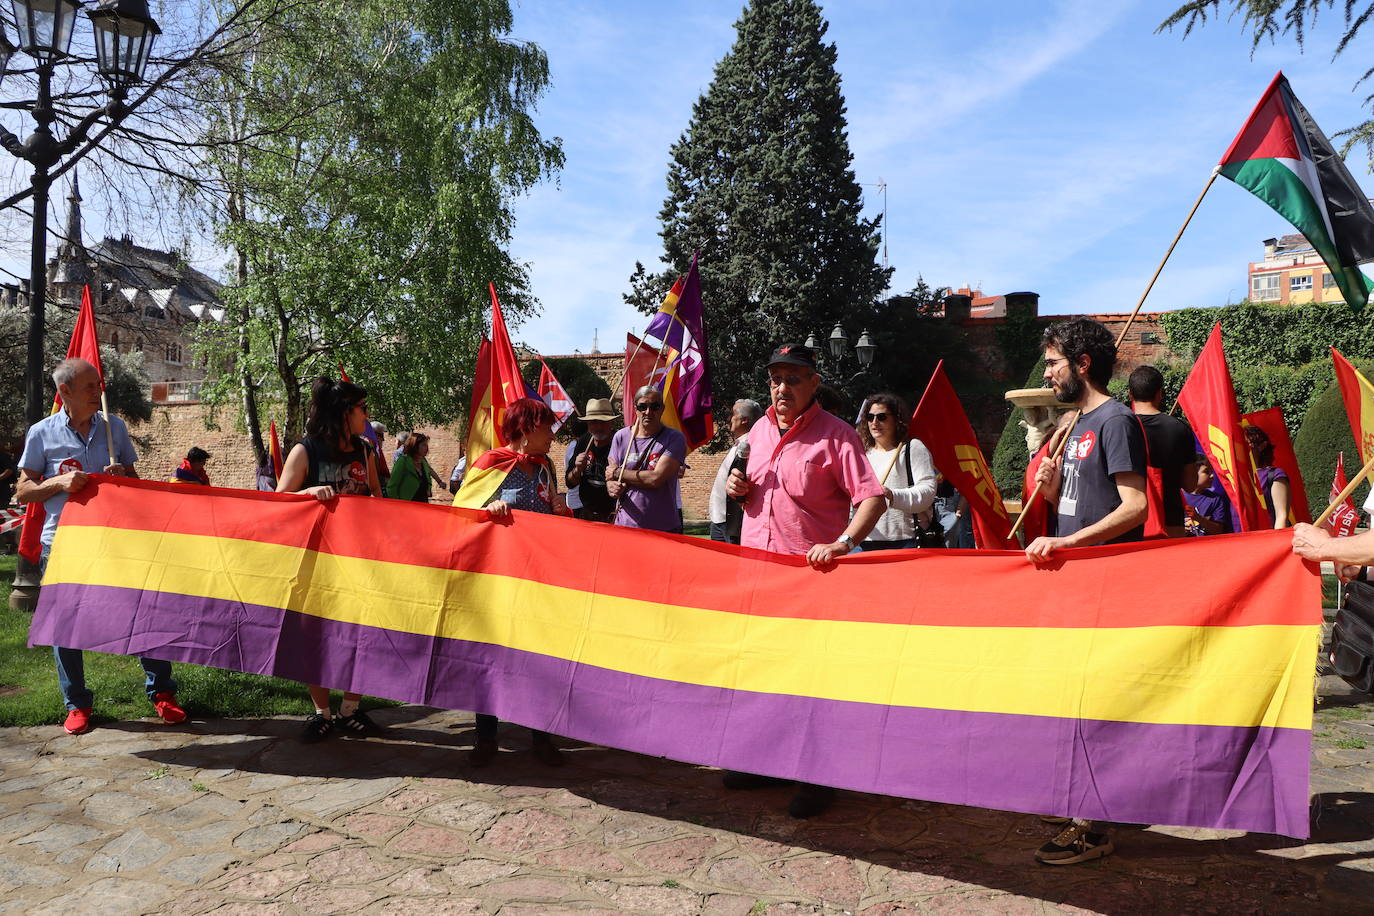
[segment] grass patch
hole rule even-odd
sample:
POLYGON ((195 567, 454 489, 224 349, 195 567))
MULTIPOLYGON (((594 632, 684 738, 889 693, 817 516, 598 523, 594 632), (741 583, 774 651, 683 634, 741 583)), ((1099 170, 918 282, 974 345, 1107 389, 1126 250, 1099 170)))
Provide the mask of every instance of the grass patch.
POLYGON ((1319 714, 1330 719, 1345 720, 1354 720, 1366 718, 1369 714, 1368 710, 1358 707, 1332 707, 1332 708, 1321 710, 1319 714))
MULTIPOLYGON (((16 563, 14 556, 0 556, 0 593, 7 598, 0 610, 0 688, 12 688, 0 697, 0 727, 60 724, 67 713, 58 686, 52 650, 47 647, 27 648, 27 635, 32 615, 10 609, 7 601, 16 563)), ((284 715, 307 715, 314 710, 304 686, 293 681, 178 663, 172 673, 178 684, 177 698, 193 716, 215 718, 284 715)), ((153 710, 144 690, 144 675, 137 658, 85 652, 85 682, 94 695, 94 719, 97 723, 141 718, 153 715, 153 710)), ((371 698, 363 703, 363 709, 400 704, 371 698)))
POLYGON ((1334 747, 1342 749, 1351 749, 1362 750, 1368 748, 1368 743, 1366 739, 1356 736, 1339 739, 1332 743, 1334 747))

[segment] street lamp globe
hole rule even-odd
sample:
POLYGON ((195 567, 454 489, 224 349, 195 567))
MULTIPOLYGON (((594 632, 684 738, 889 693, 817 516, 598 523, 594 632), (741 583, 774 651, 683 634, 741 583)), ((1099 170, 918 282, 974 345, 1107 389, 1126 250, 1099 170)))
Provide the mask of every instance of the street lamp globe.
POLYGON ((88 14, 94 29, 97 64, 98 71, 109 84, 112 90, 125 90, 142 80, 154 41, 162 30, 150 15, 146 0, 102 0, 88 14))
POLYGON ((11 0, 18 33, 18 47, 41 63, 47 63, 56 58, 66 56, 70 45, 75 17, 80 7, 80 0, 11 0))
POLYGON ((818 351, 818 345, 815 334, 813 333, 808 335, 803 345, 814 354, 818 351))
POLYGON ((859 363, 864 368, 868 368, 872 363, 878 347, 870 335, 868 330, 863 330, 855 345, 855 349, 859 363))
POLYGON ((848 339, 843 330, 840 324, 837 323, 829 336, 828 343, 831 356, 837 360, 843 358, 848 344, 848 339))

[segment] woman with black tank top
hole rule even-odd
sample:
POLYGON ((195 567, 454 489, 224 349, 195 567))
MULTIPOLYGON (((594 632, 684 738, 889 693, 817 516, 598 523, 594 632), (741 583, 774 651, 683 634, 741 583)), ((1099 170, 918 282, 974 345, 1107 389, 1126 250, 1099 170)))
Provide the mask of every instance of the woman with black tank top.
MULTIPOLYGON (((382 496, 372 449, 362 434, 367 421, 366 390, 349 382, 320 377, 312 385, 311 401, 305 427, 306 437, 290 449, 276 491, 309 494, 322 501, 341 495, 382 496)), ((345 691, 337 719, 331 714, 331 691, 326 687, 311 684, 308 688, 316 712, 307 719, 301 740, 312 744, 330 736, 337 728, 342 734, 360 737, 381 733, 381 728, 359 709, 360 694, 345 691)))

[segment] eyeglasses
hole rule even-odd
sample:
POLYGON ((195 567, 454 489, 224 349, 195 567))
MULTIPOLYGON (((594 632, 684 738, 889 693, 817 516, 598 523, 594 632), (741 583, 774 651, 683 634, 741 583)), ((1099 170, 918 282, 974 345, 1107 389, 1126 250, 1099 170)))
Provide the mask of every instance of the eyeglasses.
POLYGON ((803 376, 792 374, 794 375, 776 376, 770 375, 769 380, 770 387, 778 387, 785 384, 791 387, 797 386, 806 380, 812 377, 811 375, 803 376))
POLYGON ((645 412, 662 410, 665 405, 661 402, 650 403, 644 402, 636 403, 635 407, 638 412, 645 412))
POLYGON ((890 419, 892 415, 888 413, 877 414, 869 413, 866 416, 866 420, 871 423, 878 423, 885 422, 890 419))
POLYGON ((1058 358, 1047 358, 1044 360, 1046 367, 1052 367, 1059 362, 1065 362, 1069 361, 1067 357, 1060 357, 1058 358))

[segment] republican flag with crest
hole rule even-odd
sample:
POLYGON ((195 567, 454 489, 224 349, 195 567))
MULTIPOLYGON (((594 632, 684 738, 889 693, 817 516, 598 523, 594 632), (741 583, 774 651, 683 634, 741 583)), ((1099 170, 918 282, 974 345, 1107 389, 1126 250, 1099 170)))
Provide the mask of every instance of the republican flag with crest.
POLYGON ((556 433, 574 412, 575 406, 571 398, 543 359, 540 357, 541 371, 538 386, 540 397, 553 412, 557 418, 553 428, 556 433))
MULTIPOLYGON (((1354 534, 1359 525, 1360 516, 1351 497, 1348 497, 1333 510, 1324 526, 1335 537, 1344 537, 1354 534)), ((1333 504, 1348 485, 1344 467, 1343 452, 1339 453, 1329 499, 1333 504)))

